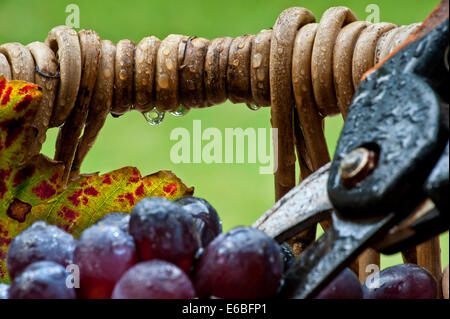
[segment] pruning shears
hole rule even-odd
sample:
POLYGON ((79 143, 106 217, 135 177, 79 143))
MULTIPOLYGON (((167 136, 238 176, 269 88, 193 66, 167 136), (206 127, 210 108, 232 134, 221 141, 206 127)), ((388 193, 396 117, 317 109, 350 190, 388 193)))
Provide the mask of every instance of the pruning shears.
POLYGON ((293 298, 312 298, 366 248, 371 247, 382 253, 392 254, 414 246, 449 229, 448 198, 449 164, 449 38, 449 1, 442 1, 423 24, 396 51, 366 74, 355 95, 339 140, 333 161, 320 169, 288 193, 257 221, 254 226, 266 232, 281 243, 320 221, 331 217, 334 225, 305 251, 285 275, 281 295, 293 298))

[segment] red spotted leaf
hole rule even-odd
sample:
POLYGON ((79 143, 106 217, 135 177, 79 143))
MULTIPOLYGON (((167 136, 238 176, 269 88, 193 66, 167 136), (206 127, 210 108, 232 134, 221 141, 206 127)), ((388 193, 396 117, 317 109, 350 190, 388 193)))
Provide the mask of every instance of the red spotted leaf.
POLYGON ((77 237, 81 231, 108 213, 115 212, 121 212, 130 213, 136 203, 146 197, 154 196, 165 197, 169 199, 174 199, 186 195, 190 195, 194 192, 192 188, 188 188, 171 171, 162 171, 148 176, 142 177, 138 170, 132 167, 125 167, 103 175, 83 175, 68 185, 65 190, 46 203, 33 207, 28 218, 29 223, 41 218, 45 215, 48 222, 59 226, 77 237))
POLYGON ((78 236, 86 228, 108 213, 116 211, 129 213, 137 202, 145 197, 158 196, 173 199, 186 195, 192 195, 194 188, 189 188, 170 171, 161 171, 143 178, 137 168, 125 167, 103 175, 96 174, 82 175, 65 186, 62 180, 64 165, 40 154, 30 159, 25 158, 27 146, 36 134, 32 125, 33 119, 42 97, 42 91, 35 85, 19 81, 8 81, 0 75, 0 282, 9 282, 6 266, 6 256, 9 245, 14 237, 37 220, 44 220, 78 236))

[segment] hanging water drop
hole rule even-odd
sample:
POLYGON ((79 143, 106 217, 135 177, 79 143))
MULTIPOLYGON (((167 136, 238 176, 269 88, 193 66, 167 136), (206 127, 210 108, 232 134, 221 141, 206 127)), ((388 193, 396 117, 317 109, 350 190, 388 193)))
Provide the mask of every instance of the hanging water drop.
POLYGON ((159 125, 163 120, 165 115, 165 112, 161 112, 155 108, 145 113, 142 113, 144 117, 149 124, 153 126, 159 125))
POLYGON ((261 107, 251 104, 248 103, 246 104, 249 109, 253 111, 258 111, 261 107))
POLYGON ((175 111, 171 112, 171 116, 172 115, 176 117, 181 117, 186 115, 189 111, 190 110, 182 105, 180 105, 175 111))

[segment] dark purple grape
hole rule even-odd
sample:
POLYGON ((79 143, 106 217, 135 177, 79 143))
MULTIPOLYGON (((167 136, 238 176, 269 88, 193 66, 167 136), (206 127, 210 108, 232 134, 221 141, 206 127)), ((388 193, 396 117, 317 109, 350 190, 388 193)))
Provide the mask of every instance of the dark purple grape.
POLYGON ((114 212, 106 215, 96 222, 96 225, 115 226, 122 230, 124 232, 128 233, 129 229, 129 225, 130 215, 128 214, 123 213, 119 212, 114 212))
POLYGON ((74 263, 79 266, 80 274, 80 288, 78 292, 79 297, 93 299, 106 299, 110 297, 115 284, 127 270, 137 263, 138 259, 134 241, 130 235, 113 226, 94 225, 82 232, 74 253, 74 263))
POLYGON ((75 289, 66 285, 68 274, 63 266, 57 263, 50 261, 40 261, 30 265, 23 270, 23 272, 12 281, 9 291, 9 299, 76 299, 76 294, 75 289))
POLYGON ((112 299, 191 299, 195 297, 195 292, 192 283, 184 271, 171 263, 155 259, 150 261, 142 262, 136 265, 127 271, 116 285, 112 294, 112 299))
POLYGON ((316 299, 362 299, 362 290, 361 285, 358 278, 354 272, 347 268, 346 268, 325 287, 316 297, 316 299))
POLYGON ((194 278, 194 285, 199 297, 203 298, 211 296, 228 299, 265 298, 272 296, 279 286, 283 268, 280 246, 270 237, 262 231, 249 227, 236 227, 225 234, 221 234, 210 243, 198 261, 194 278))
POLYGON ((184 271, 189 272, 197 251, 201 247, 200 236, 192 218, 183 208, 171 201, 164 198, 152 197, 140 201, 134 208, 131 214, 130 221, 130 234, 134 237, 139 255, 142 260, 160 259, 168 261, 176 265, 184 271))
POLYGON ((284 264, 283 272, 285 272, 295 263, 296 259, 295 253, 294 252, 291 247, 288 243, 285 242, 280 245, 280 246, 282 254, 283 266, 284 264))
POLYGON ((206 200, 199 198, 190 196, 186 196, 175 200, 175 204, 176 203, 184 208, 193 218, 196 226, 199 231, 201 238, 202 243, 202 247, 206 247, 210 242, 222 232, 222 223, 216 211, 206 200))
POLYGON ((0 299, 8 299, 8 294, 10 286, 6 284, 0 283, 0 299))
POLYGON ((379 274, 379 285, 376 285, 378 283, 371 281, 369 285, 367 279, 363 286, 363 299, 435 299, 437 296, 437 283, 433 276, 423 268, 413 264, 401 264, 382 270, 379 274), (375 285, 374 287, 370 286, 375 285))
POLYGON ((73 237, 69 234, 55 226, 49 225, 42 221, 38 221, 14 238, 9 248, 7 256, 7 266, 10 277, 12 279, 19 275, 22 270, 29 265, 35 262, 44 260, 53 261, 65 267, 72 263, 74 250, 76 243, 73 237))

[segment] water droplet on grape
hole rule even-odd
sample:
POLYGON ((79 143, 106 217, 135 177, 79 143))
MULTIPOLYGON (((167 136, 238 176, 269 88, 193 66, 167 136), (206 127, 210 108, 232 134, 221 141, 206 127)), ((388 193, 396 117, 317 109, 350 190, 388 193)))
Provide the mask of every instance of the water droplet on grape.
POLYGON ((165 114, 165 112, 163 112, 159 111, 155 108, 150 111, 143 113, 144 116, 146 120, 150 125, 154 126, 158 125, 163 121, 165 114))

